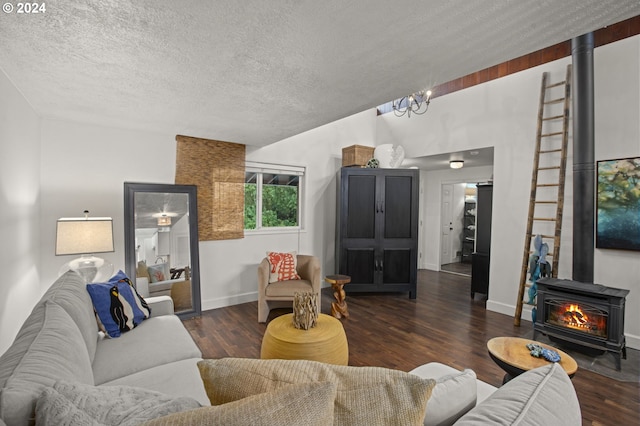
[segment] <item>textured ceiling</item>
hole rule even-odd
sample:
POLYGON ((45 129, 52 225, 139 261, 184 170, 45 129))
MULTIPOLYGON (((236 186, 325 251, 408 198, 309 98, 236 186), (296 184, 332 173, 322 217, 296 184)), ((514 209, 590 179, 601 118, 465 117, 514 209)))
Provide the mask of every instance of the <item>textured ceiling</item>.
POLYGON ((376 106, 406 94, 447 81, 640 14, 639 0, 385 0, 273 0, 199 0, 75 1, 46 2, 46 12, 35 15, 4 13, 0 14, 0 66, 41 116, 100 124, 166 132, 255 145, 265 145, 376 106))

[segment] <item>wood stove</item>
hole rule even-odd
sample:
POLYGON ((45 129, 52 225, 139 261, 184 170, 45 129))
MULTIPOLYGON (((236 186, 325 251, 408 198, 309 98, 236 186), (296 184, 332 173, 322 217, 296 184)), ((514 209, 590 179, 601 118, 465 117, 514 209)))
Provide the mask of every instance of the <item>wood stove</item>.
POLYGON ((534 325, 534 341, 538 332, 562 340, 590 348, 603 350, 613 353, 616 358, 616 369, 621 370, 621 358, 626 359, 626 343, 624 333, 624 321, 625 299, 630 290, 612 288, 597 284, 591 284, 553 278, 544 278, 537 281, 537 298, 536 317, 534 325))

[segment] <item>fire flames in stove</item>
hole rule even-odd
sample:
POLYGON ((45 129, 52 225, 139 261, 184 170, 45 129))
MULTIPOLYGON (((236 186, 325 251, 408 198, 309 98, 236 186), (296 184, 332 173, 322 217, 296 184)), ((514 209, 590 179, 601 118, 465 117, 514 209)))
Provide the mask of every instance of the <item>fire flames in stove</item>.
POLYGON ((565 311, 563 315, 564 321, 566 325, 581 328, 585 328, 592 329, 595 324, 592 324, 587 315, 583 313, 579 306, 571 304, 565 311))
POLYGON ((551 307, 548 320, 552 323, 565 327, 602 337, 606 336, 606 325, 607 317, 602 311, 586 309, 575 303, 563 303, 551 307))

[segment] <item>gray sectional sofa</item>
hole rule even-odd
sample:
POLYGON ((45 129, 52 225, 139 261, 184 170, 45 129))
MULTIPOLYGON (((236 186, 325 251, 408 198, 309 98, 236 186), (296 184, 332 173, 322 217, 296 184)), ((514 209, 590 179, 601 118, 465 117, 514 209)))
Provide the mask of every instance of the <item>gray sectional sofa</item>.
POLYGON ((72 272, 68 272, 59 278, 45 293, 23 325, 11 347, 0 358, 0 418, 9 426, 31 424, 34 416, 36 401, 44 388, 51 386, 58 380, 98 386, 121 385, 140 387, 170 395, 191 397, 203 404, 209 404, 196 363, 201 359, 201 353, 178 317, 174 315, 173 303, 168 296, 146 299, 151 308, 151 317, 132 330, 115 339, 105 338, 98 330, 91 299, 80 276, 72 272))
MULTIPOLYGON (((0 425, 26 425, 34 423, 38 398, 58 383, 78 387, 86 393, 131 387, 145 391, 154 391, 172 398, 184 397, 193 403, 173 412, 189 413, 185 407, 209 406, 209 399, 198 366, 202 354, 177 316, 173 315, 173 305, 170 297, 147 298, 152 315, 135 328, 117 338, 106 338, 98 330, 91 299, 81 278, 72 271, 59 278, 43 296, 23 325, 12 345, 0 358, 0 425)), ((580 409, 574 388, 565 372, 555 364, 525 373, 498 389, 477 379, 472 370, 460 371, 440 363, 428 363, 402 375, 437 380, 427 404, 424 425, 477 424, 555 424, 572 425, 581 423, 580 409)), ((231 377, 231 382, 236 388, 239 381, 231 377)), ((49 424, 39 414, 40 424, 49 424)))

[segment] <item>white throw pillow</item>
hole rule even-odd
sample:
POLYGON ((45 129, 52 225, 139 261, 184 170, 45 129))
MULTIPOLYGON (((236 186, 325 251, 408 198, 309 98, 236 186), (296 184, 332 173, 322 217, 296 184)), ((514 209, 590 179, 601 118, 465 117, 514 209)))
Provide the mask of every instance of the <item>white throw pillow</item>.
POLYGON ((452 425, 462 416, 476 405, 477 396, 476 375, 474 371, 466 368, 464 371, 447 375, 436 379, 436 385, 427 404, 426 414, 424 422, 424 426, 447 426, 452 425))

